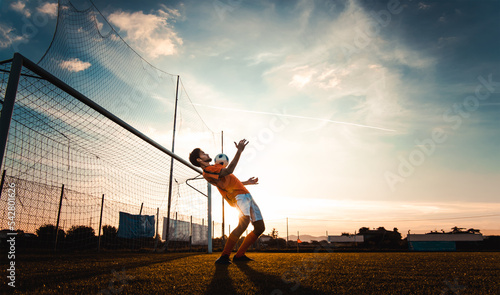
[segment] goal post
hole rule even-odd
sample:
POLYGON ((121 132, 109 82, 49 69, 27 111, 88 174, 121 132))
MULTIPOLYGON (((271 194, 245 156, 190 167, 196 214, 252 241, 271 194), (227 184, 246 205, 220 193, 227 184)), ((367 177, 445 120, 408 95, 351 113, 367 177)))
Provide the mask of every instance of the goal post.
POLYGON ((23 58, 19 53, 15 53, 12 60, 10 72, 7 85, 5 92, 5 96, 4 100, 2 104, 2 108, 0 116, 0 167, 2 167, 4 155, 8 137, 15 100, 20 77, 23 64, 23 58))
MULTIPOLYGON (((191 236, 194 228, 205 230, 206 241, 201 244, 211 253, 212 222, 210 186, 200 180, 195 191, 185 185, 187 180, 201 174, 201 170, 146 135, 134 127, 20 54, 16 52, 12 61, 0 63, 0 93, 5 98, 1 104, 0 131, 0 169, 6 172, 5 183, 0 189, 5 193, 9 183, 17 183, 15 230, 37 235, 37 240, 31 240, 33 246, 48 237, 50 245, 46 248, 69 249, 83 245, 116 248, 157 248, 159 227, 165 227, 162 216, 170 219, 174 216, 168 213, 166 200, 169 189, 176 192, 172 213, 191 221, 191 236), (122 227, 121 213, 136 214, 137 224, 147 229, 146 234, 140 233, 132 237, 122 238, 123 230, 132 230, 122 227), (175 179, 175 184, 169 185, 169 170, 175 179), (64 186, 64 197, 60 192, 64 186), (196 191, 203 190, 203 196, 196 191)), ((9 208, 7 198, 1 197, 0 202, 1 216, 5 217, 9 208)), ((1 218, 0 229, 7 229, 7 218, 1 218)), ((186 249, 185 241, 181 241, 179 249, 186 249)), ((168 237, 163 236, 161 240, 168 244, 168 237)))

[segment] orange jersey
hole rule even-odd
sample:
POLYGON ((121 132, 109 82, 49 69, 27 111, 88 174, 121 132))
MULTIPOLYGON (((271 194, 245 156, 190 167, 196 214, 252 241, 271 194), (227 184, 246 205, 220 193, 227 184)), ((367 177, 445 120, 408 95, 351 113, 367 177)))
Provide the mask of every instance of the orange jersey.
POLYGON ((221 194, 231 206, 235 206, 236 202, 235 198, 237 195, 250 193, 249 192, 237 177, 232 174, 222 177, 220 177, 220 171, 224 168, 221 164, 217 164, 206 167, 203 171, 203 177, 210 183, 216 186, 221 194))

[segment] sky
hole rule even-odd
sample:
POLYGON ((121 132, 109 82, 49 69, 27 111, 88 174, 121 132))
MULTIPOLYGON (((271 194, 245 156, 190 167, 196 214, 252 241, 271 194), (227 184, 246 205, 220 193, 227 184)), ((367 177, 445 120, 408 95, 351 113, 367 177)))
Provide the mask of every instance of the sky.
MULTIPOLYGON (((401 233, 423 233, 433 230, 449 230, 454 226, 479 229, 486 234, 500 234, 500 124, 500 1, 419 1, 415 0, 361 1, 260 1, 234 0, 196 1, 112 1, 95 0, 94 3, 124 40, 144 58, 160 69, 180 76, 184 87, 199 114, 212 131, 224 131, 224 151, 231 158, 236 151, 233 142, 245 138, 250 140, 234 173, 243 181, 253 176, 259 177, 259 184, 248 188, 264 214, 267 231, 277 228, 283 237, 288 217, 290 235, 298 232, 317 236, 353 233, 361 227, 397 227, 401 233)), ((2 1, 0 5, 0 60, 11 58, 14 52, 18 52, 37 62, 49 46, 56 26, 57 6, 55 1, 32 0, 2 1)), ((170 147, 171 131, 156 130, 151 137, 170 147)), ((237 225, 237 213, 227 209, 229 224, 237 225)), ((192 147, 179 147, 179 154, 185 158, 192 147)), ((84 0, 75 1, 74 6, 89 7, 84 0)), ((221 151, 205 150, 213 156, 221 151)))

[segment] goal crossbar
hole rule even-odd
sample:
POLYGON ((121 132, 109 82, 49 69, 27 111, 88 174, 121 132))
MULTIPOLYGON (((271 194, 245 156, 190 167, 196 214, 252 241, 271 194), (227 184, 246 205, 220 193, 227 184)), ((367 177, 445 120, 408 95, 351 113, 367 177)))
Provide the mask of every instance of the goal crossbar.
MULTIPOLYGON (((88 98, 53 75, 19 53, 15 53, 12 62, 11 74, 19 70, 19 75, 23 66, 27 68, 38 75, 61 89, 81 102, 98 112, 120 126, 153 146, 162 152, 167 154, 171 157, 200 174, 202 174, 202 171, 187 161, 175 154, 127 123, 101 106, 88 98), (14 67, 20 67, 17 69, 14 67)), ((10 122, 10 114, 4 114, 4 112, 12 111, 4 107, 8 103, 14 104, 17 85, 9 85, 9 87, 14 87, 13 93, 11 94, 7 91, 1 115, 2 121, 9 120, 10 122)), ((0 167, 3 160, 3 156, 5 148, 5 143, 0 151, 0 167)), ((6 134, 0 138, 2 142, 7 141, 8 129, 9 129, 7 125, 6 134)), ((2 130, 5 126, 1 125, 2 130)))

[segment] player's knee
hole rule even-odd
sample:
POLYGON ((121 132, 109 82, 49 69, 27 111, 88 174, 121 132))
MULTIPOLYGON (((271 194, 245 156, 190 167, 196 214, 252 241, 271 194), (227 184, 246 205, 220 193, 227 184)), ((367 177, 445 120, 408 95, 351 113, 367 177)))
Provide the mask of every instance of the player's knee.
POLYGON ((255 235, 260 236, 265 230, 265 226, 263 220, 259 220, 259 221, 254 222, 254 230, 255 235))
POLYGON ((247 228, 250 222, 250 217, 248 216, 241 216, 239 219, 238 227, 242 228, 244 230, 247 228))
POLYGON ((232 234, 239 237, 247 228, 250 221, 250 218, 247 216, 241 216, 239 220, 238 226, 233 230, 232 234))

